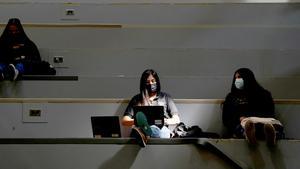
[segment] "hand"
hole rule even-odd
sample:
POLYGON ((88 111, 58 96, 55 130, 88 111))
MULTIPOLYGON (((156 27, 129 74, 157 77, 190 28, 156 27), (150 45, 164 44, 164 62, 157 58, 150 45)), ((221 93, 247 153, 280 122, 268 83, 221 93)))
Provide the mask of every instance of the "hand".
POLYGON ((124 116, 122 119, 122 125, 126 126, 130 126, 134 125, 134 119, 132 119, 132 118, 128 116, 124 116))

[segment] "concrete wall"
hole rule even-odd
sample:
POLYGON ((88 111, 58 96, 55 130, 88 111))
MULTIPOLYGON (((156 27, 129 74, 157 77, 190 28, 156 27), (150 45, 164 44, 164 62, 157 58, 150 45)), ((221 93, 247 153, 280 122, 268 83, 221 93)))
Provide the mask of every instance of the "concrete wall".
MULTIPOLYGON (((55 99, 51 101, 37 99, 32 101, 12 102, 8 103, 3 101, 0 104, 1 109, 0 116, 0 138, 92 138, 93 136, 90 116, 119 116, 121 119, 129 100, 77 100, 68 101, 63 99, 59 100, 55 99), (29 116, 29 109, 37 109, 42 111, 40 118, 29 116)), ((213 100, 206 101, 204 100, 191 101, 176 100, 176 104, 180 112, 181 121, 188 125, 188 126, 197 125, 204 131, 215 132, 222 135, 225 130, 222 123, 220 106, 219 101, 213 100)), ((300 106, 291 102, 284 103, 280 101, 276 106, 276 114, 278 119, 283 123, 285 130, 286 138, 293 139, 299 139, 300 135, 297 129, 300 106)), ((121 126, 122 137, 129 137, 130 128, 121 126)))
MULTIPOLYGON (((269 147, 263 142, 259 142, 259 145, 255 148, 247 146, 246 140, 208 140, 208 142, 218 148, 218 151, 210 146, 204 146, 201 144, 183 144, 174 144, 171 140, 162 144, 157 143, 164 140, 151 140, 146 148, 141 148, 137 145, 133 145, 129 143, 120 143, 122 140, 116 140, 109 144, 97 144, 96 140, 85 140, 85 144, 75 139, 64 143, 56 143, 62 140, 45 140, 42 144, 35 139, 30 144, 20 142, 14 143, 0 139, 1 142, 0 147, 0 165, 1 169, 21 169, 25 168, 36 169, 44 168, 45 169, 82 169, 86 168, 93 169, 117 169, 121 168, 128 169, 150 169, 154 168, 161 169, 212 169, 210 168, 221 169, 237 168, 246 169, 250 168, 269 169, 299 169, 299 153, 300 147, 298 141, 283 140, 279 141, 276 147, 269 147), (227 161, 228 157, 232 159, 227 161), (220 151, 223 153, 218 153, 220 151)), ((24 142, 30 143, 27 139, 24 142)), ((199 143, 203 142, 200 138, 199 143)))
POLYGON ((64 64, 53 64, 57 67, 58 75, 79 75, 79 81, 22 81, 14 83, 4 82, 0 84, 0 97, 7 97, 78 98, 129 98, 138 92, 138 85, 140 76, 143 70, 150 68, 157 70, 161 78, 163 90, 169 93, 175 98, 193 98, 214 99, 224 98, 230 88, 233 72, 240 67, 248 67, 253 70, 261 84, 271 91, 274 97, 285 99, 292 98, 296 99, 300 97, 299 84, 299 51, 298 46, 300 39, 298 3, 186 3, 152 3, 99 3, 95 2, 65 3, 53 1, 37 1, 33 3, 25 3, 0 3, 0 21, 5 25, 9 17, 19 17, 25 25, 26 32, 39 47, 44 59, 53 63, 53 56, 64 56, 64 64), (65 12, 69 9, 74 9, 75 16, 66 16, 65 12), (109 24, 122 26, 120 28, 102 27, 109 24))

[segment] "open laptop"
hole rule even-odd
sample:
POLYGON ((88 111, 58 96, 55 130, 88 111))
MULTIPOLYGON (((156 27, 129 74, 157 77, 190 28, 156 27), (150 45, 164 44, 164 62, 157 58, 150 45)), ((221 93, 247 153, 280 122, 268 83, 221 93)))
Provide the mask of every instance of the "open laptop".
POLYGON ((92 116, 91 119, 91 121, 93 133, 94 138, 99 138, 106 137, 113 138, 117 138, 121 137, 120 125, 118 116, 92 116))
MULTIPOLYGON (((133 106, 134 114, 134 120, 137 112, 143 112, 145 115, 147 119, 148 124, 151 125, 155 125, 161 128, 162 127, 164 126, 164 107, 162 106, 135 106, 134 108, 133 106)), ((135 121, 135 126, 136 124, 136 120, 133 121, 135 121)))

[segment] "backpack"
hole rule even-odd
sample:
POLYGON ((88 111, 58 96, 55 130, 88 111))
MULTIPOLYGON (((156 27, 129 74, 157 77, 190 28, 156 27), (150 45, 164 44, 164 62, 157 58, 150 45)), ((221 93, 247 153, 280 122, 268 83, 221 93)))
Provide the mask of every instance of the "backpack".
POLYGON ((31 74, 36 75, 54 75, 56 74, 56 70, 55 69, 52 65, 45 61, 40 61, 42 62, 33 62, 31 63, 32 69, 32 70, 31 74))
POLYGON ((172 134, 172 138, 206 138, 220 138, 219 134, 210 132, 203 132, 201 128, 200 127, 195 125, 190 127, 186 126, 183 122, 181 122, 173 129, 172 134))

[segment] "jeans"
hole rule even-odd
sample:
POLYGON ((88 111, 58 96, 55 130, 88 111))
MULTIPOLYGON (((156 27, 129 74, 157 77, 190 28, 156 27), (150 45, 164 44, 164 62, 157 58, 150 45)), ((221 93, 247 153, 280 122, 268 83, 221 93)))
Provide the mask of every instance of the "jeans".
POLYGON ((164 126, 160 129, 160 128, 155 125, 152 125, 150 126, 152 131, 151 137, 154 138, 170 138, 171 134, 171 132, 168 127, 164 126))
MULTIPOLYGON (((19 71, 20 74, 24 74, 25 70, 24 65, 23 63, 16 63, 18 64, 14 64, 15 68, 19 71)), ((0 73, 5 73, 6 75, 7 71, 8 64, 0 63, 0 73)))

